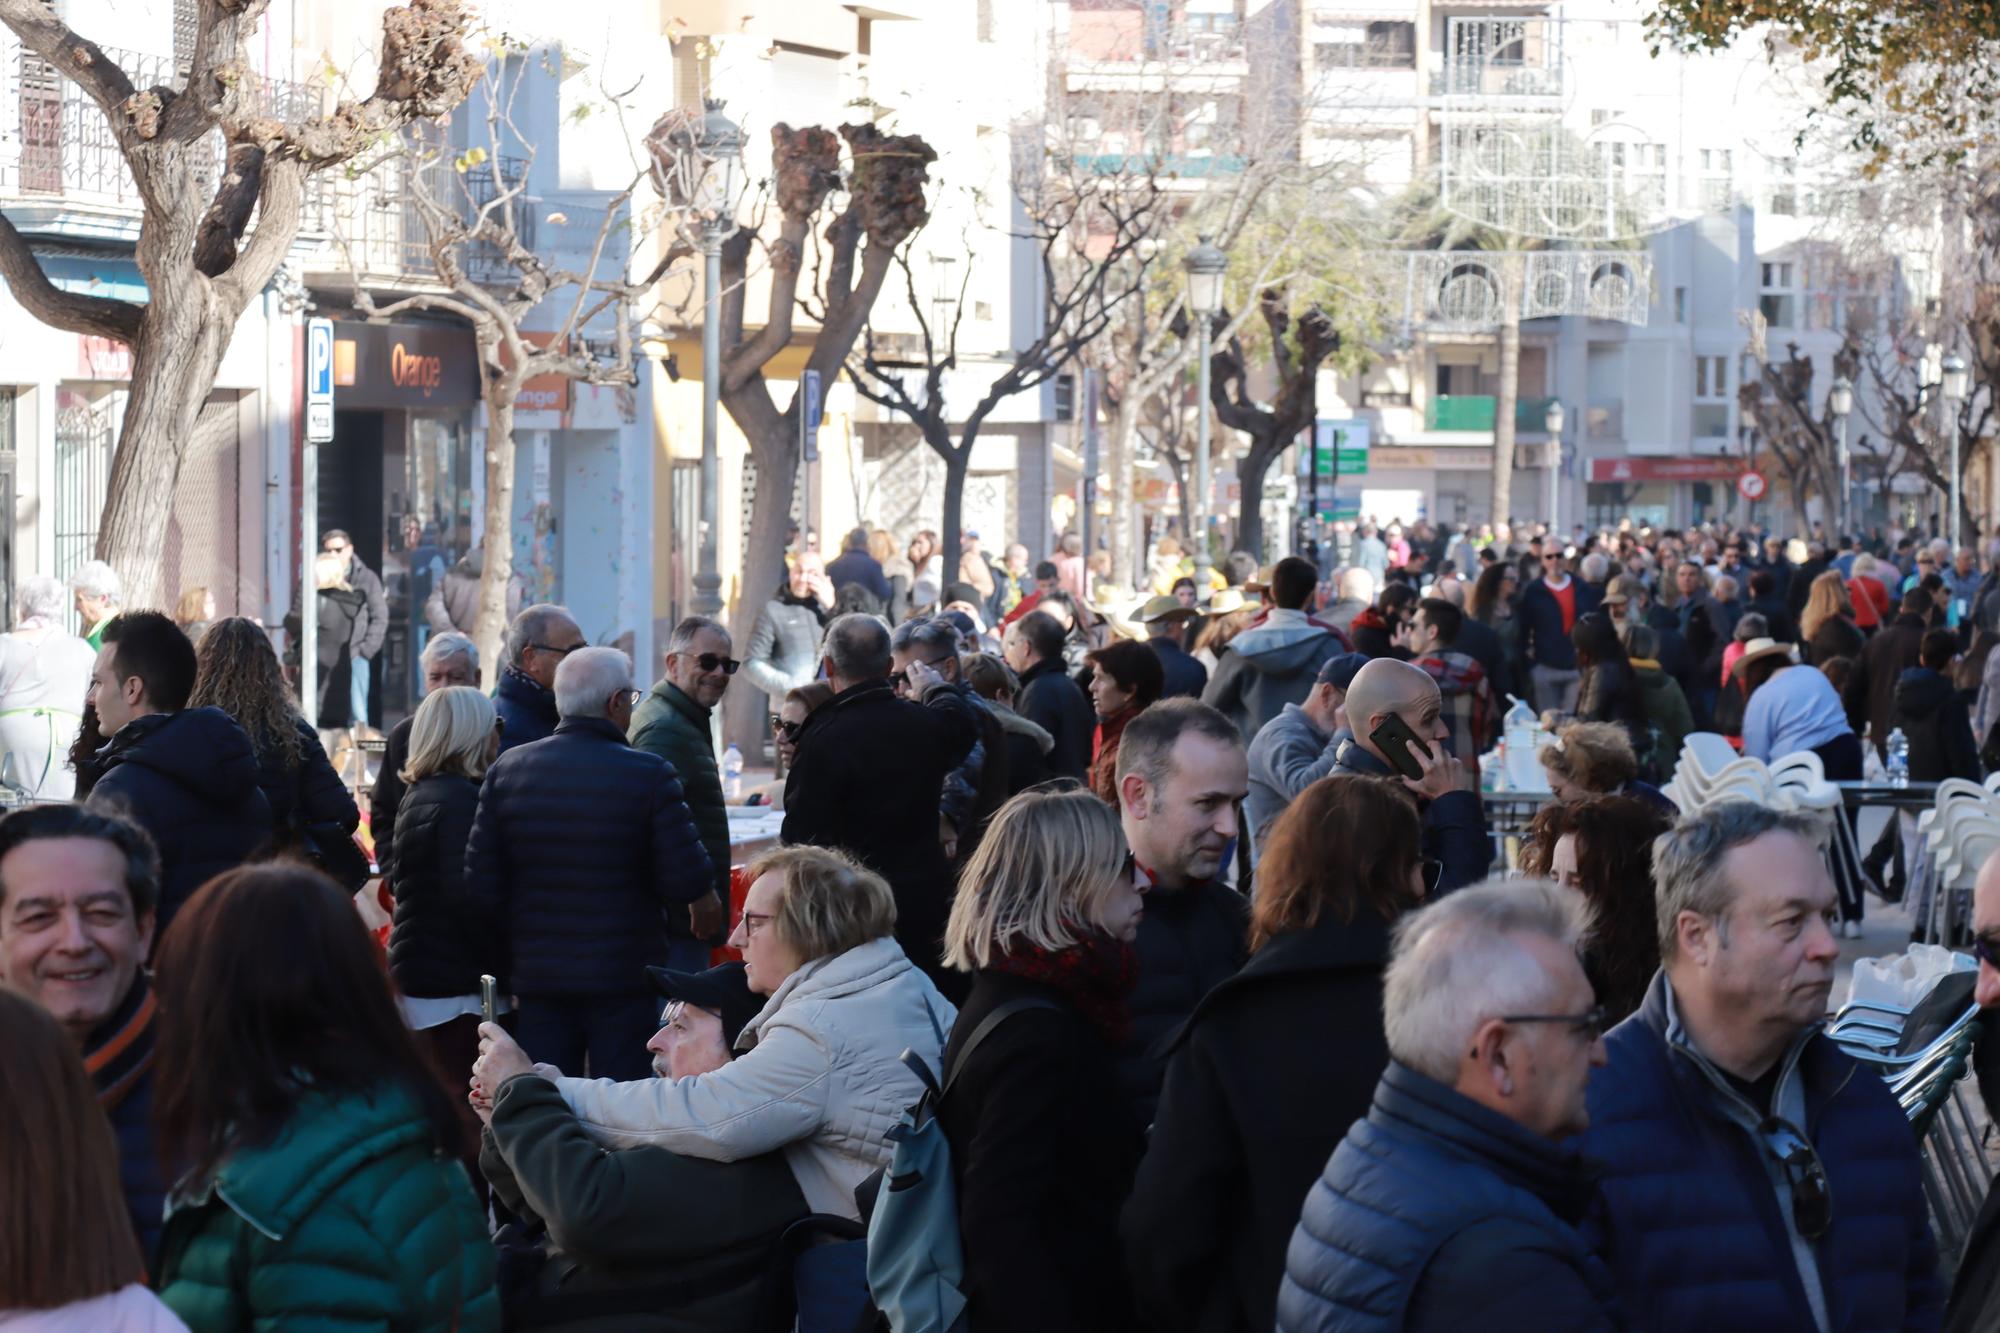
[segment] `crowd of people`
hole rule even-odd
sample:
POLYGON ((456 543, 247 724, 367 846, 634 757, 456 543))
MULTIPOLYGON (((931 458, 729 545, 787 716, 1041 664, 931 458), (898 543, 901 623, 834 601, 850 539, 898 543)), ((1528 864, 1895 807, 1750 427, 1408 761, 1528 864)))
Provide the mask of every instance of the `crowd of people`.
MULTIPOLYGON (((1170 537, 1130 591, 1072 534, 1039 564, 1019 544, 989 561, 973 533, 949 570, 933 536, 855 530, 831 563, 800 549, 744 637, 703 616, 674 625, 650 687, 555 604, 520 608, 484 691, 477 647, 443 628, 422 649, 422 704, 390 732, 366 812, 390 923, 378 939, 355 906, 371 870, 352 838, 361 820, 261 625, 184 602, 175 616, 69 593, 97 646, 63 631, 62 586, 30 580, 0 651, 0 697, 32 692, 42 799, 0 818, 0 1324, 35 1329, 506 1328, 1123 1330, 1967 1330, 2000 1327, 2000 1202, 1988 1207, 1954 1276, 1930 1234, 1916 1139, 1890 1091, 1822 1034, 1842 931, 1861 911, 1797 816, 1744 803, 1680 813, 1662 791, 1684 735, 1717 729, 1760 758, 1815 751, 1831 777, 1907 757, 1911 778, 1977 773, 1994 746, 2000 573, 1915 541, 1825 547, 1715 529, 1554 534, 1356 523, 1266 567, 1237 552, 1204 589, 1170 537), (783 835, 735 869, 718 725, 731 689, 763 696, 783 835), (1550 798, 1524 835, 1520 873, 1501 877, 1482 799, 1510 697, 1542 712, 1550 798)), ((1974 895, 1980 1004, 2000 1005, 2000 857, 1974 895)), ((336 652, 316 686, 366 711, 336 652)))

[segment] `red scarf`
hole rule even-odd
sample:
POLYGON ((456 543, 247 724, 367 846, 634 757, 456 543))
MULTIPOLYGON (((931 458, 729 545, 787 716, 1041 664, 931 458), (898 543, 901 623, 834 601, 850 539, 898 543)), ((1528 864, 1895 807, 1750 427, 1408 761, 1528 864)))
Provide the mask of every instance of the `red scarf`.
POLYGON ((991 971, 1047 985, 1061 992, 1114 1048, 1129 1040, 1132 1023, 1128 1000, 1138 977, 1134 947, 1096 930, 1079 930, 1077 944, 1052 952, 1021 941, 988 964, 991 971))

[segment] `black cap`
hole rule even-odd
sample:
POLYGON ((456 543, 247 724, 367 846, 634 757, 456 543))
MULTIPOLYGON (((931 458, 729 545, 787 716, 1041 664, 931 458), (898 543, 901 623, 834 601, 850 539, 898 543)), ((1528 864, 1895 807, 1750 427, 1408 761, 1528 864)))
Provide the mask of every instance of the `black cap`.
POLYGON ((732 1050, 741 1031, 763 1008, 766 999, 749 990, 745 965, 741 962, 730 962, 699 972, 679 972, 660 967, 648 967, 647 971, 654 988, 667 999, 681 1001, 720 1015, 725 1045, 732 1050))

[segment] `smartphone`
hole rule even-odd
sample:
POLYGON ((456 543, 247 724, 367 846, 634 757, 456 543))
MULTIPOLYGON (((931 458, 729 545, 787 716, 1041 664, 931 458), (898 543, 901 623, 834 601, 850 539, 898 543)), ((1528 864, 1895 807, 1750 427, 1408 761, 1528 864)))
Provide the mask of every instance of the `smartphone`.
POLYGON ((1417 756, 1421 753, 1429 753, 1431 747, 1423 741, 1400 715, 1392 713, 1370 734, 1369 740, 1399 774, 1412 780, 1422 780, 1424 769, 1417 756))
POLYGON ((497 982, 495 977, 483 974, 480 978, 481 1001, 483 1020, 488 1023, 496 1022, 497 998, 497 982))

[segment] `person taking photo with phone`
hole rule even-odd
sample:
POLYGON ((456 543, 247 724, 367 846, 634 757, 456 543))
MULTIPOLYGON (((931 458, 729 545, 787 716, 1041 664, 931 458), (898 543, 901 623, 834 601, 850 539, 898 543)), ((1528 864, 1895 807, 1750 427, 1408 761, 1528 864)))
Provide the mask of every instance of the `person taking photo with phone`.
POLYGON ((1338 750, 1333 771, 1373 777, 1397 777, 1417 797, 1422 815, 1424 857, 1443 863, 1437 891, 1443 893, 1484 879, 1491 861, 1491 846, 1483 811, 1469 768, 1451 752, 1451 728, 1444 718, 1442 696, 1436 681, 1419 666, 1389 658, 1376 658, 1363 667, 1352 679, 1346 698, 1346 714, 1353 734, 1338 750))

